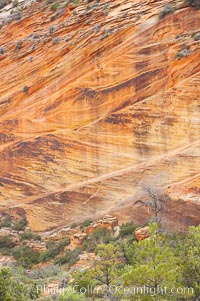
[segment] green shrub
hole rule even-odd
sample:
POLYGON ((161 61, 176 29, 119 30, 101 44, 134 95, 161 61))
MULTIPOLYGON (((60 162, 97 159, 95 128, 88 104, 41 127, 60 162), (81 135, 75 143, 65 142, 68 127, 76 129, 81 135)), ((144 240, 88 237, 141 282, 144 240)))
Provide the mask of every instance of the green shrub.
POLYGON ((72 1, 75 5, 79 5, 81 1, 79 0, 74 0, 72 1))
POLYGON ((59 5, 58 3, 53 3, 51 6, 51 10, 54 11, 56 11, 58 9, 59 5))
POLYGON ((10 215, 6 215, 2 220, 0 226, 1 227, 11 227, 12 220, 10 215))
POLYGON ((5 51, 3 47, 0 47, 0 53, 2 56, 5 52, 5 51))
POLYGON ((18 0, 14 0, 12 3, 13 8, 17 7, 18 5, 18 0))
POLYGON ((103 228, 98 228, 94 230, 83 242, 83 249, 89 251, 89 252, 93 252, 95 249, 97 244, 106 243, 108 243, 112 241, 113 239, 111 236, 111 231, 108 230, 103 228))
POLYGON ((125 223, 121 225, 119 235, 122 239, 123 238, 129 236, 134 236, 134 232, 137 226, 132 223, 125 223))
POLYGON ((59 240, 58 247, 61 251, 64 247, 69 245, 70 243, 70 239, 69 238, 66 238, 62 239, 60 242, 59 240))
POLYGON ((21 11, 15 10, 17 11, 12 11, 12 18, 15 20, 20 20, 22 17, 21 13, 19 12, 21 11))
POLYGON ((65 293, 59 296, 58 301, 87 301, 86 296, 85 298, 84 294, 78 293, 74 293, 73 288, 70 292, 69 288, 65 293))
POLYGON ((55 14, 54 16, 53 14, 50 19, 51 22, 55 20, 56 18, 55 14))
POLYGON ((20 50, 22 45, 22 41, 18 41, 16 44, 15 50, 19 51, 20 50))
POLYGON ((9 248, 9 249, 13 248, 15 244, 11 239, 9 236, 0 236, 0 248, 9 248))
POLYGON ((28 232, 25 232, 21 234, 20 235, 21 240, 37 240, 41 241, 41 236, 37 234, 32 233, 31 231, 26 231, 28 232))
POLYGON ((199 41, 200 39, 200 32, 199 32, 194 35, 194 39, 195 41, 199 41))
POLYGON ((190 50, 188 49, 183 49, 177 53, 176 54, 174 58, 177 59, 181 60, 180 59, 182 58, 187 57, 190 55, 190 50))
POLYGON ((56 257, 60 252, 58 248, 54 248, 52 249, 51 249, 47 251, 41 255, 41 261, 44 262, 45 262, 52 259, 56 257))
POLYGON ((81 229, 85 229, 83 228, 90 226, 92 224, 92 220, 87 219, 87 220, 84 221, 80 227, 81 229))
POLYGON ((107 27, 104 31, 104 32, 99 38, 99 40, 101 40, 108 37, 111 33, 110 29, 107 29, 107 27))
POLYGON ((11 271, 11 270, 2 268, 4 269, 0 270, 0 301, 27 301, 31 299, 27 298, 26 290, 23 284, 13 280, 13 275, 11 271))
POLYGON ((24 218, 20 220, 14 224, 13 229, 19 231, 24 231, 28 223, 26 219, 27 218, 24 218))
POLYGON ((200 9, 200 0, 187 0, 188 5, 197 8, 195 9, 200 9))
POLYGON ((66 251, 64 256, 62 256, 58 258, 57 258, 56 262, 57 264, 61 264, 61 265, 66 263, 70 266, 74 265, 78 260, 78 258, 81 252, 81 249, 79 248, 75 248, 75 249, 71 251, 69 250, 66 251))
POLYGON ((1 0, 0 3, 0 9, 4 8, 6 5, 12 2, 12 0, 1 0))
POLYGON ((70 239, 68 238, 66 238, 60 241, 61 242, 56 243, 52 241, 49 241, 46 245, 46 246, 48 250, 44 253, 41 256, 41 260, 44 262, 53 259, 62 251, 63 251, 64 247, 70 244, 70 239))
POLYGON ((62 39, 60 37, 56 37, 52 39, 53 44, 59 44, 60 43, 62 39))
POLYGON ((165 16, 174 12, 175 10, 175 8, 170 5, 168 5, 164 6, 164 7, 161 11, 159 15, 159 19, 161 19, 165 17, 165 16))
POLYGON ((101 28, 101 24, 97 24, 94 26, 94 30, 97 34, 99 32, 101 28))
POLYGON ((72 1, 68 0, 66 1, 65 2, 64 7, 65 7, 69 6, 67 5, 72 1))
POLYGON ((25 246, 15 247, 12 253, 13 256, 16 260, 18 264, 25 268, 31 268, 34 264, 38 264, 40 261, 40 253, 38 252, 33 251, 33 249, 27 246, 25 246))
POLYGON ((97 228, 90 236, 91 241, 94 241, 95 244, 108 243, 112 240, 111 235, 111 231, 104 228, 97 228))
POLYGON ((71 229, 73 229, 77 227, 78 225, 75 223, 74 222, 71 226, 71 229))
POLYGON ((46 247, 48 250, 54 248, 56 246, 56 242, 54 241, 50 240, 46 243, 46 247))
POLYGON ((32 270, 33 271, 29 272, 28 277, 32 279, 43 279, 54 276, 57 276, 61 271, 60 267, 57 265, 47 265, 49 266, 42 267, 38 269, 32 270))

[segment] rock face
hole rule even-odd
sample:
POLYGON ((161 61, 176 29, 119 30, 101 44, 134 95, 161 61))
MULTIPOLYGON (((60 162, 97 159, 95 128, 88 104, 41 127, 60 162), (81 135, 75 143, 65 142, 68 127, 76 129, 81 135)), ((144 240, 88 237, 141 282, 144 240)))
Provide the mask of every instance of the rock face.
POLYGON ((33 249, 33 251, 42 253, 47 251, 46 246, 47 245, 43 242, 37 241, 27 241, 26 244, 27 246, 33 249))
POLYGON ((64 8, 64 3, 60 2, 58 10, 54 13, 46 1, 20 1, 16 12, 10 14, 11 7, 4 7, 0 12, 1 29, 0 34, 0 163, 0 204, 2 212, 6 210, 15 215, 21 212, 25 213, 31 228, 37 231, 42 231, 84 220, 88 218, 96 219, 105 214, 116 215, 121 223, 130 220, 141 222, 147 219, 148 213, 145 208, 137 208, 133 202, 143 197, 143 186, 159 187, 170 196, 168 208, 163 217, 165 227, 181 230, 186 229, 188 225, 197 225, 200 221, 200 118, 199 96, 200 92, 200 45, 198 40, 194 39, 200 29, 200 11, 192 7, 187 7, 184 1, 138 1, 102 1, 98 3, 92 2, 89 6, 85 0, 78 5, 72 4, 64 8), (176 9, 161 19, 158 18, 167 3, 176 9))
POLYGON ((14 245, 17 245, 19 242, 19 235, 17 234, 20 234, 16 231, 9 228, 1 228, 0 231, 0 238, 3 237, 8 237, 14 245))
POLYGON ((7 266, 11 266, 10 267, 15 265, 16 263, 15 259, 11 256, 0 256, 0 268, 7 266))
POLYGON ((149 237, 150 236, 149 231, 149 227, 148 226, 141 228, 137 228, 135 231, 135 236, 138 241, 143 240, 149 237))
POLYGON ((118 219, 116 217, 109 215, 105 215, 103 218, 94 222, 89 226, 83 229, 86 234, 90 234, 94 232, 94 230, 101 228, 102 229, 106 229, 110 231, 112 231, 114 228, 118 226, 118 219))

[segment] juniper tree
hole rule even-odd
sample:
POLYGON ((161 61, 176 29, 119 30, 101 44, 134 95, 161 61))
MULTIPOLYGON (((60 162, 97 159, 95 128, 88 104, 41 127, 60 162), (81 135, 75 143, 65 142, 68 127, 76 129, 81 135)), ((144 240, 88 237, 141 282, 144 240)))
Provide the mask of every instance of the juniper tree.
MULTIPOLYGON (((135 250, 135 260, 133 264, 125 268, 125 273, 123 276, 123 280, 124 284, 136 289, 142 294, 139 296, 140 300, 152 300, 156 301, 165 300, 177 300, 176 294, 171 294, 170 288, 175 288, 180 286, 181 273, 181 269, 178 265, 178 259, 175 255, 173 250, 170 246, 165 234, 160 234, 158 230, 158 225, 153 223, 150 227, 150 238, 137 242, 133 242, 133 247, 135 250)), ((135 295, 131 295, 127 298, 130 300, 138 300, 135 295)))

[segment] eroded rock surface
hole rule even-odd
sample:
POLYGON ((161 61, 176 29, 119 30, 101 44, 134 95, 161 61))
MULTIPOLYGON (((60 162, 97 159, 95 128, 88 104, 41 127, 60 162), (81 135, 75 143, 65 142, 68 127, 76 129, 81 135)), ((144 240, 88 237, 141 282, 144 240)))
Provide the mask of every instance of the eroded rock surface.
POLYGON ((136 229, 134 233, 135 233, 135 236, 138 241, 143 240, 149 237, 150 235, 149 231, 149 227, 147 225, 146 227, 138 228, 136 229))
POLYGON ((0 202, 1 210, 9 210, 14 216, 24 211, 32 230, 41 231, 91 218, 95 219, 106 214, 114 214, 122 222, 130 220, 142 222, 147 218, 148 212, 133 205, 136 200, 142 197, 144 186, 158 187, 167 192, 171 199, 163 218, 167 227, 183 230, 189 225, 199 224, 200 220, 200 121, 199 117, 200 107, 199 101, 200 89, 200 62, 199 41, 194 38, 200 29, 200 11, 186 5, 183 1, 102 1, 89 5, 84 1, 78 5, 71 4, 65 8, 61 1, 57 12, 52 11, 47 1, 23 2, 18 7, 20 18, 5 15, 5 7, 0 13, 1 24, 0 37, 0 75, 0 202), (167 3, 176 10, 160 20, 158 16, 167 3))

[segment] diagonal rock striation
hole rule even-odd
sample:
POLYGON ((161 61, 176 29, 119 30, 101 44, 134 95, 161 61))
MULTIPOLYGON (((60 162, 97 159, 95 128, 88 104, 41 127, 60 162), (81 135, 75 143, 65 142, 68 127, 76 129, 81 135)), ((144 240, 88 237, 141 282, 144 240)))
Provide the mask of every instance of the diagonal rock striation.
POLYGON ((145 222, 149 215, 144 208, 138 208, 134 202, 143 197, 144 187, 153 187, 161 189, 169 198, 168 208, 162 217, 167 228, 185 231, 189 225, 197 225, 200 221, 200 105, 199 101, 200 89, 200 45, 197 36, 200 26, 200 11, 182 1, 143 1, 123 1, 117 0, 93 2, 89 6, 86 1, 65 6, 61 0, 55 13, 47 1, 20 1, 17 9, 21 17, 18 21, 9 13, 14 9, 10 4, 0 10, 0 47, 4 47, 0 55, 0 190, 0 211, 8 210, 14 215, 25 214, 32 230, 43 231, 89 218, 97 218, 109 213, 115 214, 121 222, 132 220, 138 223, 145 222), (168 3, 174 10, 162 18, 158 17, 168 3))

